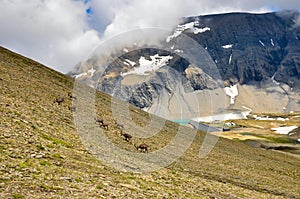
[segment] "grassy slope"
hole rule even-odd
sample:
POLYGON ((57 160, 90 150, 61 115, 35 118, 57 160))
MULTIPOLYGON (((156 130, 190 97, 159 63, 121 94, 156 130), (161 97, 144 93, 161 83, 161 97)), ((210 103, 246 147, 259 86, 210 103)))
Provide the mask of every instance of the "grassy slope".
MULTIPOLYGON (((298 159, 279 153, 251 148, 244 144, 224 139, 220 139, 213 151, 203 160, 198 159, 197 154, 203 138, 203 133, 199 133, 188 151, 175 163, 166 168, 156 172, 144 174, 123 173, 105 166, 85 149, 77 135, 71 112, 68 108, 72 102, 67 97, 67 93, 73 90, 73 80, 24 57, 15 54, 0 47, 0 191, 0 198, 89 198, 93 197, 100 198, 160 198, 164 197, 169 198, 255 198, 299 198, 300 164, 298 159), (68 100, 59 106, 52 102, 57 97, 64 97, 68 100)), ((97 99, 98 115, 103 117, 112 127, 105 133, 120 147, 130 150, 135 150, 132 144, 125 142, 119 135, 110 111, 110 97, 98 92, 97 99)), ((134 139, 133 143, 147 142, 153 150, 166 144, 176 132, 177 126, 169 122, 163 133, 147 140, 134 139)), ((147 114, 141 111, 132 111, 132 115, 139 124, 147 120, 147 114)))

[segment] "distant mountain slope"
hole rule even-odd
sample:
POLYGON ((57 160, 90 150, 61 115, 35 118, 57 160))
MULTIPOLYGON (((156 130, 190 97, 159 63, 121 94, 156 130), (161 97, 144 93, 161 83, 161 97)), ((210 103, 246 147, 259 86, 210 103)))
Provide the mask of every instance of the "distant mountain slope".
MULTIPOLYGON (((72 79, 64 75, 54 71, 36 62, 0 47, 0 192, 0 198, 164 198, 300 198, 299 182, 300 168, 299 159, 280 153, 251 148, 243 143, 220 139, 213 151, 204 159, 198 159, 199 149, 205 134, 199 131, 192 145, 180 159, 168 167, 152 173, 144 173, 138 174, 121 172, 106 166, 93 156, 83 145, 76 131, 76 127, 73 121, 72 111, 67 108, 72 105, 72 101, 68 96, 68 92, 72 92, 74 83, 72 79), (62 97, 66 99, 59 105, 53 101, 62 97)), ((96 98, 97 117, 102 117, 109 126, 109 130, 104 130, 108 137, 117 146, 132 152, 138 152, 133 144, 144 142, 150 146, 149 153, 164 146, 175 136, 178 126, 170 121, 159 134, 147 139, 133 138, 132 143, 125 141, 121 136, 110 109, 111 105, 111 97, 97 91, 96 98)), ((131 117, 140 124, 147 124, 149 118, 146 113, 131 106, 131 117)), ((192 129, 184 128, 188 132, 192 129)), ((132 133, 136 129, 131 129, 132 133)))

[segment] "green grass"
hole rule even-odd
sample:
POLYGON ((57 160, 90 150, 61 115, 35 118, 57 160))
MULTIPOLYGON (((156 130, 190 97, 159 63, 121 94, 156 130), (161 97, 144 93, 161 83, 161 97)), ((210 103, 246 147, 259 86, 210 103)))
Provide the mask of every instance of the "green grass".
POLYGON ((75 182, 79 183, 83 182, 83 180, 79 178, 75 178, 75 182))
POLYGON ((101 185, 97 185, 96 188, 99 189, 103 189, 104 187, 102 184, 101 185))
POLYGON ((51 165, 48 161, 42 160, 40 162, 41 167, 42 166, 50 166, 51 165))
POLYGON ((272 143, 285 144, 291 144, 295 142, 291 139, 287 137, 283 136, 268 136, 266 135, 252 134, 251 133, 249 134, 257 137, 263 138, 267 140, 272 143))
POLYGON ((47 140, 52 141, 52 143, 56 145, 60 145, 68 148, 72 148, 73 146, 69 143, 65 141, 55 138, 49 136, 43 133, 42 132, 41 137, 47 140))
POLYGON ((34 125, 31 126, 33 130, 36 130, 38 128, 34 125))
POLYGON ((27 166, 27 165, 25 162, 21 162, 17 165, 20 166, 22 168, 26 168, 27 166))
POLYGON ((248 136, 256 136, 256 134, 247 132, 242 132, 244 133, 240 133, 241 135, 248 136))
POLYGON ((57 159, 55 160, 59 160, 63 158, 60 154, 54 153, 56 154, 52 154, 52 158, 57 159))
POLYGON ((291 144, 295 142, 291 139, 286 137, 270 137, 266 136, 265 138, 271 141, 271 142, 278 143, 287 144, 291 144))
POLYGON ((12 197, 15 199, 25 199, 25 197, 21 194, 17 193, 13 193, 15 194, 12 194, 12 197))
POLYGON ((45 150, 45 147, 41 145, 38 145, 36 146, 38 150, 43 150, 41 151, 45 150))

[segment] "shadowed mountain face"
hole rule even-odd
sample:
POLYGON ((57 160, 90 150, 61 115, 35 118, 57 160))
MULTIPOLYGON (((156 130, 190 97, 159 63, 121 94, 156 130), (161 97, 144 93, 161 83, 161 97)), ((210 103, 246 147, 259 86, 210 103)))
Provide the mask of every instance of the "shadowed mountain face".
POLYGON ((232 14, 217 15, 194 17, 186 19, 186 22, 199 21, 199 27, 210 27, 210 31, 200 34, 195 35, 187 32, 188 35, 199 42, 203 47, 207 47, 208 52, 216 63, 224 80, 228 80, 237 81, 242 84, 246 84, 252 81, 261 81, 270 78, 275 74, 275 80, 289 84, 291 84, 295 81, 299 81, 300 69, 300 27, 294 27, 294 21, 297 16, 293 15, 284 15, 279 13, 257 14, 251 14, 236 13, 232 14))

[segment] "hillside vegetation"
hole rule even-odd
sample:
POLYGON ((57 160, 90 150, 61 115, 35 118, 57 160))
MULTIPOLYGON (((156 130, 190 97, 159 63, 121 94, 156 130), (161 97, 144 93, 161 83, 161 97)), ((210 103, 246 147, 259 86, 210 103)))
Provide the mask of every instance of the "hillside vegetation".
MULTIPOLYGON (((72 92, 74 83, 72 79, 48 68, 36 62, 0 47, 0 184, 0 198, 7 198, 300 198, 300 163, 299 158, 276 152, 252 148, 242 143, 220 138, 217 144, 210 154, 204 159, 198 159, 198 153, 205 134, 199 131, 191 146, 180 159, 166 168, 150 173, 143 173, 121 172, 105 165, 88 151, 84 146, 76 131, 76 127, 73 120, 73 112, 68 108, 72 106, 72 100, 68 97, 68 93, 72 92), (66 99, 60 104, 54 102, 55 98, 62 98, 66 99)), ((176 133, 179 126, 168 121, 160 134, 147 139, 140 139, 134 138, 129 142, 123 139, 112 115, 110 96, 97 91, 96 102, 97 115, 102 118, 109 126, 109 130, 104 130, 110 140, 120 147, 129 151, 138 152, 133 145, 146 142, 149 146, 149 153, 166 145, 176 133)), ((146 113, 131 106, 131 115, 134 121, 141 125, 145 125, 150 117, 146 113)), ((193 129, 186 128, 186 132, 193 129)))

